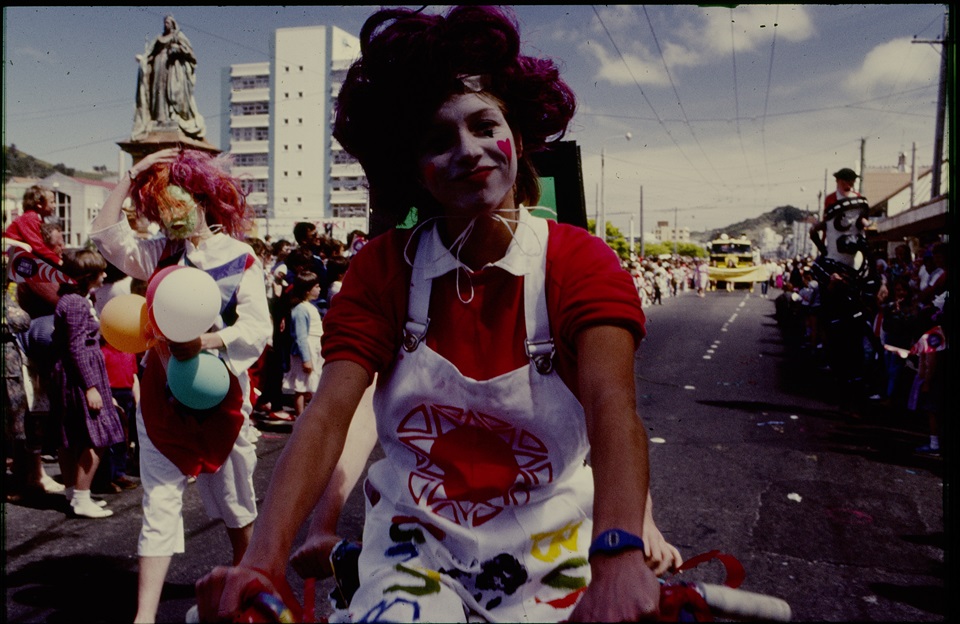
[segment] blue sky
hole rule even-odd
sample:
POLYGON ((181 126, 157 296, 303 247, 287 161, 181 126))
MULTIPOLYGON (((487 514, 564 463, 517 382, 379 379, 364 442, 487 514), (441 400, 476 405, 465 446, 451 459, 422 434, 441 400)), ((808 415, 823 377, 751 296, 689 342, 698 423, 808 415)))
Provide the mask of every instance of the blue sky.
MULTIPOLYGON (((826 174, 846 166, 856 168, 864 139, 867 165, 895 165, 901 150, 909 157, 916 142, 918 167, 932 163, 941 46, 914 42, 940 39, 947 5, 752 5, 706 8, 693 5, 514 5, 525 53, 554 57, 579 98, 579 109, 567 137, 581 145, 588 215, 593 216, 600 193, 602 151, 603 155, 603 203, 607 218, 627 232, 630 214, 638 215, 642 185, 646 230, 657 220, 674 220, 695 230, 719 227, 787 204, 814 209, 826 174)), ((164 14, 173 13, 198 55, 197 101, 208 126, 208 139, 219 146, 224 103, 220 102, 220 71, 233 63, 267 61, 274 28, 330 23, 356 35, 374 6, 266 7, 4 7, 3 141, 44 160, 86 170, 100 164, 116 170, 120 153, 116 143, 129 139, 132 124, 137 52, 160 32, 164 14)))

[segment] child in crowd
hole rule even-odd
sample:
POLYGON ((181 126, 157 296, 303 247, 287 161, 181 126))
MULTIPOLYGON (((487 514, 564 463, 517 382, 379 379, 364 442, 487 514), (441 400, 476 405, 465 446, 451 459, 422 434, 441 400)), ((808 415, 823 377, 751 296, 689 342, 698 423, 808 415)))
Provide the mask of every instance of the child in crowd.
POLYGON ((944 296, 929 308, 923 309, 920 313, 921 322, 925 327, 925 331, 909 353, 918 357, 918 366, 908 402, 908 410, 926 417, 929 429, 929 442, 916 448, 917 453, 940 454, 940 421, 942 412, 945 375, 945 366, 948 344, 944 329, 947 325, 948 296, 944 296))
POLYGON ((284 377, 284 392, 294 395, 295 417, 300 415, 316 390, 318 385, 322 360, 320 353, 320 341, 323 334, 322 322, 318 309, 313 302, 319 297, 321 289, 318 276, 314 272, 306 271, 297 275, 294 279, 291 291, 287 294, 290 312, 291 336, 290 366, 284 377))
POLYGON ((27 244, 34 255, 53 264, 60 264, 60 253, 48 244, 41 231, 41 227, 47 217, 51 216, 55 209, 55 200, 52 190, 35 184, 25 191, 22 202, 24 212, 13 221, 2 234, 4 238, 22 242, 27 244))
POLYGON ((91 291, 101 285, 107 264, 96 250, 83 249, 64 258, 63 269, 76 283, 60 285, 60 298, 54 315, 54 347, 55 351, 54 384, 60 391, 52 393, 52 412, 61 416, 62 445, 58 455, 68 500, 75 515, 90 518, 110 517, 114 513, 92 500, 90 490, 100 460, 106 448, 126 441, 122 423, 113 403, 103 354, 100 348, 100 325, 89 297, 91 291))

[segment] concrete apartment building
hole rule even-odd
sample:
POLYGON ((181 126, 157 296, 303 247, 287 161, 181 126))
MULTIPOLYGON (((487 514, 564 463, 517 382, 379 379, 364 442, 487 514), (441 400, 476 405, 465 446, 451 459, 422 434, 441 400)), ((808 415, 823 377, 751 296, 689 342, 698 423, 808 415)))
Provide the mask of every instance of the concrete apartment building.
POLYGON ((293 225, 298 221, 312 221, 344 242, 351 230, 369 231, 367 190, 362 168, 331 136, 335 99, 349 67, 359 54, 359 39, 334 26, 312 26, 276 29, 268 62, 235 64, 223 70, 222 101, 229 120, 222 125, 221 148, 234 157, 233 173, 242 179, 250 192, 248 200, 256 215, 257 235, 292 240, 293 225))

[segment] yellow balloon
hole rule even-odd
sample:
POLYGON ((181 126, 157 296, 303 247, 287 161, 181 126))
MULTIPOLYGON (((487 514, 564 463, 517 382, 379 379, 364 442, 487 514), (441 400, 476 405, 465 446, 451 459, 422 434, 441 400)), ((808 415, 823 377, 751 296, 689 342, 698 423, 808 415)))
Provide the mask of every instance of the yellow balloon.
POLYGON ((101 332, 107 342, 119 351, 127 353, 139 353, 147 350, 147 339, 145 331, 148 316, 145 296, 134 294, 127 294, 114 297, 104 306, 100 316, 101 332))

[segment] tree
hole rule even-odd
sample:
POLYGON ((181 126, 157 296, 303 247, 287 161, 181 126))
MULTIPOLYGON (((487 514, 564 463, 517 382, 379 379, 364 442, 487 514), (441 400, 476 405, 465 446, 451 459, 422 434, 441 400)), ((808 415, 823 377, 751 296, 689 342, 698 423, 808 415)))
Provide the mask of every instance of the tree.
MULTIPOLYGON (((620 230, 610 222, 605 222, 606 235, 605 239, 608 244, 622 260, 630 260, 630 245, 620 230)), ((592 232, 596 230, 596 221, 588 218, 588 230, 592 232)))

